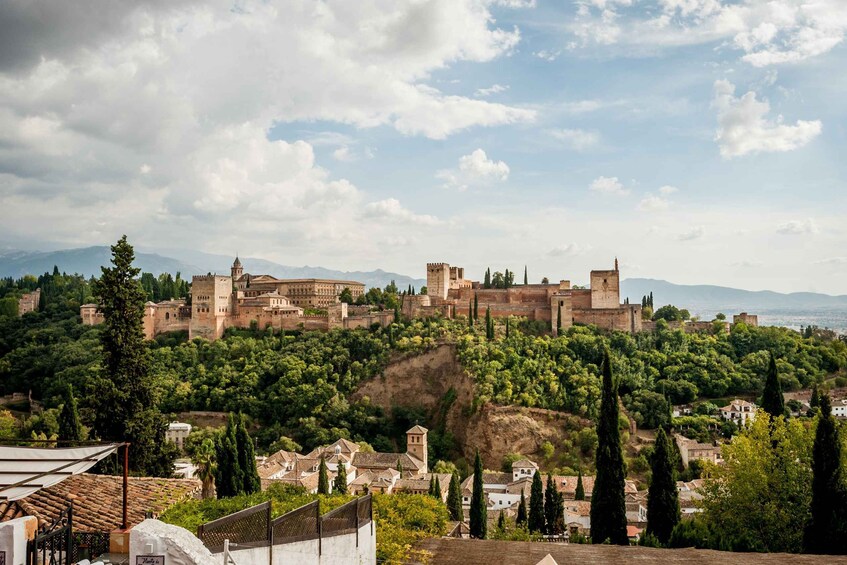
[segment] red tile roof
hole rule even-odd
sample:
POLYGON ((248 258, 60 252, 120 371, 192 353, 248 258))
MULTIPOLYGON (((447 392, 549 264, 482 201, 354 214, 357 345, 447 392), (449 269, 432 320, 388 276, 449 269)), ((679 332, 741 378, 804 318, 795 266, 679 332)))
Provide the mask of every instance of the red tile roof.
MULTIPOLYGON (((52 522, 69 502, 73 503, 73 527, 79 531, 106 532, 119 528, 122 521, 122 477, 90 474, 72 475, 58 484, 41 490, 17 502, 0 501, 0 520, 7 520, 20 515, 36 516, 40 524, 52 522)), ((128 484, 128 522, 131 527, 143 521, 147 511, 157 516, 176 503, 200 495, 201 481, 194 479, 172 479, 137 477, 130 477, 128 484)))

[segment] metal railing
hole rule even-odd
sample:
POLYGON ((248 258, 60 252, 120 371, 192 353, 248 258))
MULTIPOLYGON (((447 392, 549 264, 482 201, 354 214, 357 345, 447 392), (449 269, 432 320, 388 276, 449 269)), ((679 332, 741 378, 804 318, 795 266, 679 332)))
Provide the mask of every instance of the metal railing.
POLYGON ((372 496, 369 494, 363 497, 357 498, 321 516, 318 501, 314 501, 271 520, 271 505, 269 501, 204 524, 198 528, 198 537, 211 552, 220 553, 230 546, 242 548, 264 547, 317 539, 320 553, 322 539, 342 535, 355 533, 357 546, 359 542, 358 535, 360 527, 373 522, 372 496))

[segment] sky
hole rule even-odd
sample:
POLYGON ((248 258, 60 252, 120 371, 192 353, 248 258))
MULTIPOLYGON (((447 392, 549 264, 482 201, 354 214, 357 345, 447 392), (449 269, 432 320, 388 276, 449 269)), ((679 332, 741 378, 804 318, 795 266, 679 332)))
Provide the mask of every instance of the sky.
POLYGON ((741 288, 847 294, 847 95, 847 2, 841 0, 343 0, 234 1, 148 0, 6 0, 0 13, 0 249, 40 250, 111 244, 124 233, 139 250, 163 252, 186 249, 346 270, 384 269, 424 278, 427 261, 464 266, 468 277, 480 280, 486 267, 528 272, 531 283, 546 277, 585 283, 590 269, 608 269, 618 257, 622 278, 649 277, 685 284, 717 284, 741 288))

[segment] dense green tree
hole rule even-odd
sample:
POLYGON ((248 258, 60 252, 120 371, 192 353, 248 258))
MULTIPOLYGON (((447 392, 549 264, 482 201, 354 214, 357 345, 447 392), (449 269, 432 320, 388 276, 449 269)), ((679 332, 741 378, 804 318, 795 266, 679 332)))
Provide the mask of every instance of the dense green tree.
POLYGON ((605 349, 603 354, 602 371, 602 395, 600 412, 597 423, 598 446, 596 454, 596 475, 592 495, 592 502, 590 512, 592 543, 604 543, 607 539, 611 544, 628 545, 625 499, 625 466, 621 447, 617 387, 612 371, 609 349, 605 349))
POLYGON ((498 517, 497 528, 498 530, 501 534, 506 532, 504 531, 506 530, 505 513, 501 510, 498 517))
POLYGON ((485 539, 487 534, 487 510, 486 499, 483 486, 483 475, 484 471, 479 453, 477 450, 474 465, 473 490, 471 498, 470 511, 470 536, 479 539, 485 539))
POLYGON ((469 301, 468 320, 468 328, 472 330, 474 326, 473 305, 473 301, 471 300, 469 301))
POLYGON ((428 490, 428 495, 430 496, 434 496, 435 490, 435 475, 434 472, 431 476, 429 483, 428 490))
POLYGON ((352 304, 354 303, 354 299, 352 295, 352 292, 349 287, 345 287, 339 295, 339 301, 343 303, 352 304))
POLYGON ((83 427, 80 421, 77 401, 73 393, 72 385, 68 384, 65 388, 64 400, 58 420, 58 432, 59 446, 70 446, 79 441, 85 440, 83 427))
POLYGON ((492 288, 491 287, 491 277, 490 268, 487 268, 485 274, 484 279, 483 288, 488 289, 492 288))
POLYGON ((577 484, 575 490, 575 500, 585 500, 585 494, 583 482, 581 467, 578 471, 577 484))
POLYGON ((217 464, 215 475, 215 481, 218 498, 236 496, 242 493, 244 483, 243 474, 239 465, 239 455, 237 445, 237 426, 234 415, 230 412, 225 430, 218 438, 215 457, 217 464))
POLYGON ((440 482, 436 476, 435 478, 433 492, 433 496, 440 501, 444 500, 443 499, 443 494, 441 490, 440 482))
POLYGON ((507 340, 510 336, 510 318, 506 318, 505 325, 505 337, 507 340))
POLYGON ((328 475, 328 468, 324 457, 321 456, 319 467, 318 494, 327 495, 330 493, 330 487, 328 475))
POLYGON ((336 475, 333 482, 333 492, 340 494, 347 494, 348 490, 346 466, 339 458, 336 475))
POLYGON ((245 494, 251 494, 261 490, 261 485, 256 464, 254 445, 252 439, 247 431, 243 414, 239 414, 237 418, 236 437, 236 446, 238 453, 238 464, 241 471, 242 485, 240 493, 245 494))
POLYGON ((490 340, 494 339, 494 332, 493 321, 491 315, 491 311, 490 306, 486 308, 485 325, 486 323, 486 339, 490 340))
POLYGON ((562 307, 560 303, 557 308, 557 318, 556 323, 557 335, 561 334, 562 326, 562 307))
POLYGON ((530 493, 529 512, 528 523, 529 531, 535 533, 544 533, 546 525, 546 520, 544 508, 544 490, 540 472, 536 471, 533 476, 530 493))
POLYGON ((546 528, 546 533, 552 535, 556 529, 558 493, 552 478, 552 475, 548 472, 544 500, 544 508, 546 528))
POLYGON ((528 519, 527 511, 527 507, 525 497, 523 489, 522 488, 520 502, 517 510, 516 521, 516 525, 520 527, 527 527, 528 519))
POLYGON ((461 481, 457 470, 454 470, 451 477, 447 501, 447 506, 450 514, 451 520, 462 522, 464 519, 462 503, 461 486, 461 481))
POLYGON ((524 281, 523 285, 528 285, 528 273, 526 265, 525 266, 524 281))
POLYGON ((473 317, 475 321, 478 321, 479 317, 478 316, 478 296, 475 292, 473 300, 473 317))
POLYGON ((135 254, 125 235, 112 248, 112 267, 102 267, 101 278, 94 283, 94 292, 104 316, 104 326, 100 334, 103 353, 103 376, 98 383, 94 427, 97 437, 107 441, 128 441, 131 445, 130 466, 137 473, 169 477, 173 472, 173 463, 176 453, 173 445, 165 441, 167 421, 154 404, 153 389, 148 352, 144 339, 142 322, 144 313, 145 293, 136 279, 140 270, 132 266, 135 254))
POLYGON ((648 519, 647 532, 653 535, 663 544, 667 544, 673 529, 680 519, 679 497, 676 482, 674 461, 672 457, 673 453, 668 436, 663 428, 659 428, 651 463, 652 474, 648 492, 647 509, 647 515, 648 519))
POLYGON ((821 411, 818 420, 813 447, 812 462, 812 472, 811 517, 805 529, 803 547, 806 552, 821 554, 847 554, 847 512, 843 506, 847 502, 842 469, 842 444, 836 420, 832 415, 829 396, 825 394, 819 398, 821 411))
POLYGON ((776 361, 772 351, 769 356, 769 361, 762 401, 762 408, 773 417, 784 416, 785 410, 784 399, 781 385, 779 380, 776 361))

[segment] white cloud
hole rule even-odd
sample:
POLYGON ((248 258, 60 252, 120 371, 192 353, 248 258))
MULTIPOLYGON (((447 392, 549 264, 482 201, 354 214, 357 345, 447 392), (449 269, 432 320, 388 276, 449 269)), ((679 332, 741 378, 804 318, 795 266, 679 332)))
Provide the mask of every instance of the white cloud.
POLYGON ((814 262, 815 264, 826 265, 833 265, 837 266, 842 265, 847 265, 847 256, 838 256, 819 260, 814 262))
POLYGON ((495 84, 488 88, 480 88, 475 91, 475 95, 479 97, 486 97, 492 94, 496 94, 508 90, 510 86, 506 85, 495 84))
POLYGON ((630 190, 624 187, 617 177, 607 177, 601 176, 592 181, 590 186, 590 190, 597 192, 609 194, 625 195, 629 194, 630 190))
MULTIPOLYGON (((66 243, 99 243, 133 229, 147 246, 180 241, 204 250, 227 245, 234 233, 255 243, 257 253, 283 239, 294 254, 342 257, 354 250, 366 255, 382 237, 379 226, 369 236, 354 229, 364 210, 362 191, 347 180, 335 178, 317 163, 313 147, 326 147, 336 161, 373 157, 375 151, 348 135, 327 131, 270 141, 294 122, 334 123, 357 129, 389 127, 403 134, 442 139, 465 129, 532 121, 536 111, 443 93, 427 84, 434 72, 453 65, 489 62, 514 51, 521 38, 518 28, 498 26, 491 13, 491 3, 465 0, 339 2, 275 4, 256 0, 226 1, 228 0, 104 3, 97 18, 83 17, 84 11, 65 3, 12 3, 0 18, 0 36, 10 48, 0 50, 0 205, 14 220, 3 225, 10 237, 30 232, 33 222, 44 223, 61 214, 50 236, 66 243)), ((405 220, 420 227, 433 219, 409 213, 405 220)))
POLYGON ((600 138, 599 133, 580 129, 554 129, 549 131, 549 134, 556 139, 561 141, 571 148, 577 151, 583 151, 599 144, 600 138))
POLYGON ((678 235, 677 238, 680 241, 690 241, 698 239, 702 237, 705 233, 705 228, 701 226, 691 228, 691 229, 678 235))
POLYGON ((819 229, 815 220, 811 218, 808 218, 804 220, 795 220, 789 221, 778 226, 776 232, 782 235, 802 235, 815 234, 819 232, 819 229))
POLYGON ((536 5, 536 0, 493 0, 493 4, 500 6, 513 9, 519 9, 534 8, 536 5))
POLYGON ((822 125, 819 120, 810 121, 798 120, 795 125, 786 125, 782 123, 782 116, 778 116, 776 120, 769 119, 770 105, 766 100, 758 101, 755 93, 751 91, 738 98, 734 96, 735 86, 727 80, 717 80, 714 85, 714 96, 712 104, 717 111, 718 123, 715 139, 719 144, 721 155, 726 158, 730 158, 763 152, 781 152, 793 150, 805 145, 821 133, 822 125))
POLYGON ((391 198, 371 203, 364 206, 363 216, 367 218, 390 221, 401 224, 409 223, 427 226, 437 225, 441 222, 435 216, 429 215, 418 215, 403 207, 397 199, 391 198))
POLYGON ((677 192, 678 188, 675 187, 670 185, 665 185, 659 188, 659 193, 663 195, 669 195, 677 192))
POLYGON ((847 31, 847 3, 842 0, 818 0, 811 2, 799 0, 740 0, 736 2, 717 0, 646 0, 637 4, 629 1, 580 0, 576 18, 569 28, 576 38, 572 46, 608 45, 619 43, 632 49, 641 49, 646 53, 659 49, 680 46, 722 42, 741 52, 741 60, 758 67, 802 61, 826 53, 842 42, 847 31))
POLYGON ((495 161, 488 158, 484 150, 478 148, 470 154, 462 156, 459 160, 458 167, 454 169, 439 170, 436 174, 436 178, 444 181, 444 186, 448 188, 455 188, 463 191, 470 187, 486 185, 507 180, 510 172, 508 165, 502 161, 495 161))
POLYGON ((541 50, 533 53, 534 56, 543 60, 550 62, 554 61, 561 55, 561 51, 557 50, 541 50))
POLYGON ((585 252, 586 248, 576 243, 568 243, 562 245, 556 246, 547 253, 548 256, 558 257, 565 256, 574 256, 579 255, 585 252))
POLYGON ((667 199, 647 193, 637 206, 638 211, 650 212, 654 212, 666 210, 670 207, 670 203, 667 199))

